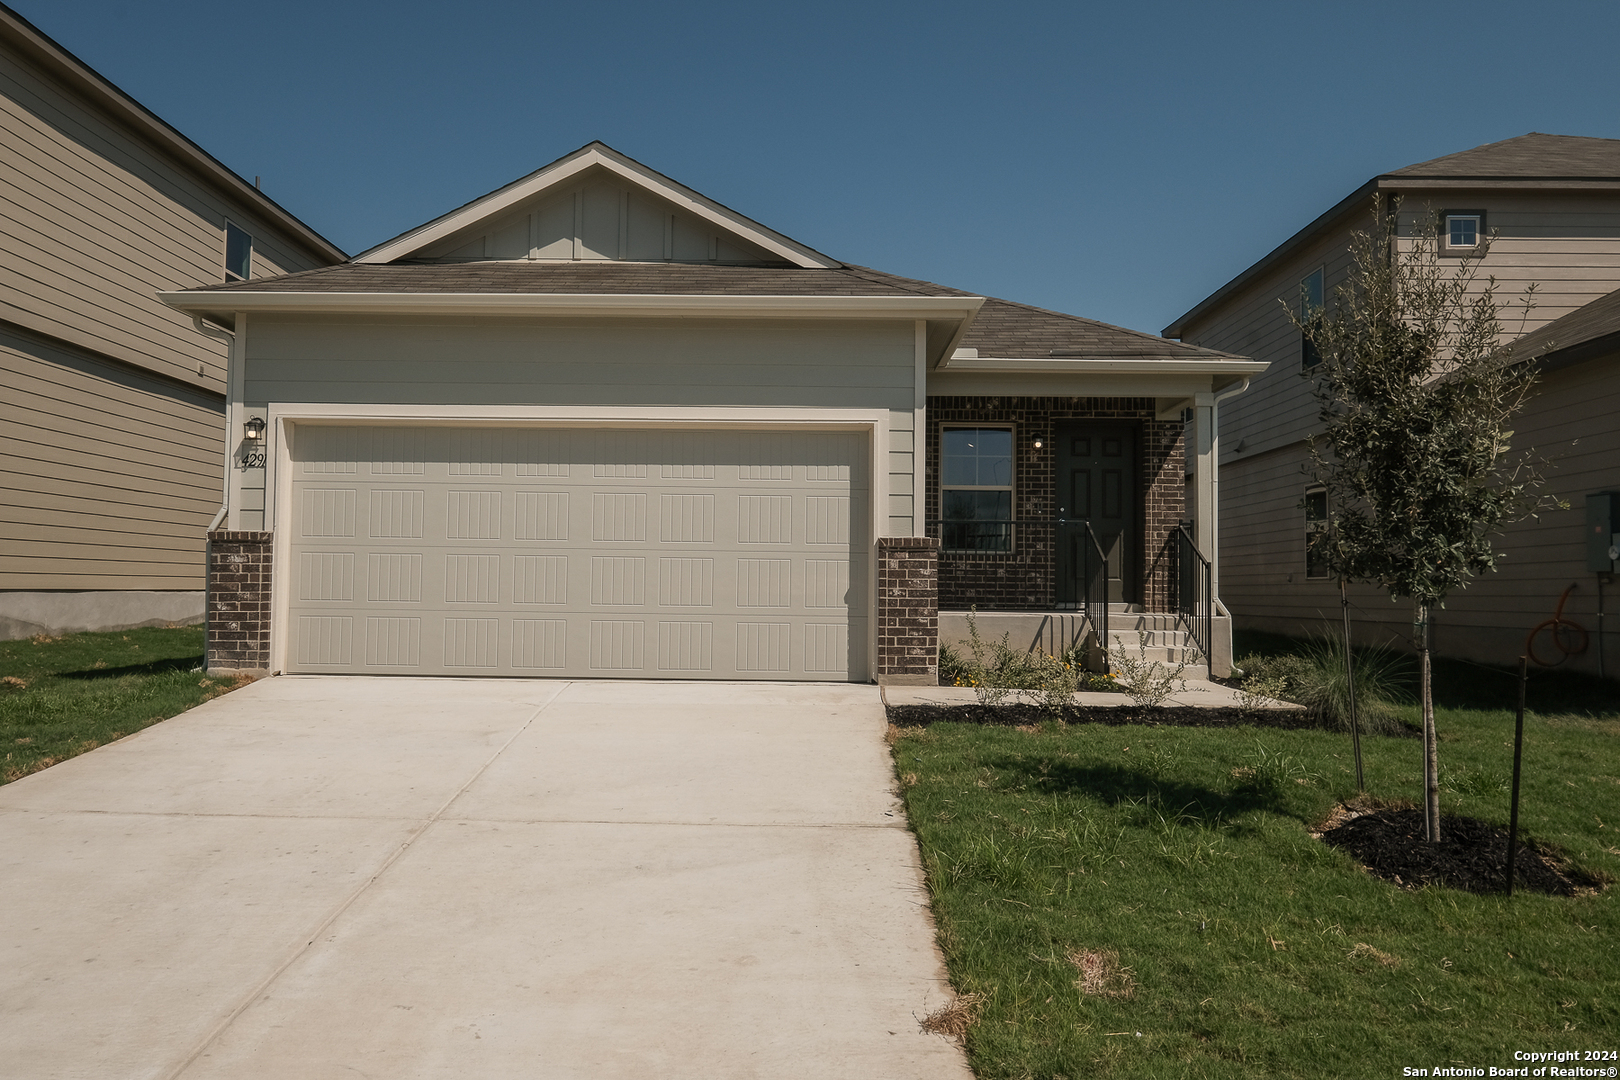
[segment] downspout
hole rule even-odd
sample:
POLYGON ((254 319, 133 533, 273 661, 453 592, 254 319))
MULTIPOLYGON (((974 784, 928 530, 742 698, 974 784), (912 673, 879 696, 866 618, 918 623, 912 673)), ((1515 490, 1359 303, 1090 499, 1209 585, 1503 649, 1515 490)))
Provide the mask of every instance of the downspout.
MULTIPOLYGON (((225 435, 225 455, 226 475, 222 490, 222 504, 207 527, 205 534, 205 547, 204 592, 205 596, 204 627, 205 632, 203 666, 205 673, 208 668, 210 639, 209 629, 212 615, 211 594, 212 545, 210 536, 227 516, 229 499, 230 430, 229 400, 227 396, 225 435)), ((198 332, 225 342, 228 348, 227 363, 235 340, 235 335, 218 327, 205 323, 200 315, 193 315, 193 323, 198 332)))
POLYGON ((1215 395, 1211 412, 1212 441, 1210 457, 1212 501, 1211 528, 1212 541, 1210 554, 1212 570, 1211 598, 1215 609, 1219 614, 1230 617, 1230 613, 1219 598, 1220 587, 1219 498, 1219 477, 1220 433, 1219 412, 1221 401, 1245 392, 1250 385, 1251 377, 1245 375, 1237 385, 1215 395))

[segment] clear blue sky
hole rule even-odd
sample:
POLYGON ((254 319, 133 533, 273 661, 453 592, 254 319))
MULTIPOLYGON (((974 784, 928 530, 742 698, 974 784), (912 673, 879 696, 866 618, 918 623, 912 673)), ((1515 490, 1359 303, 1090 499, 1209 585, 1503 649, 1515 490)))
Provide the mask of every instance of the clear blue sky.
POLYGON ((131 4, 124 0, 8 0, 28 19, 199 144, 347 251, 357 253, 597 138, 745 214, 837 258, 1155 332, 1375 173, 1530 131, 1620 138, 1620 4, 1609 2, 1119 3, 658 3, 182 2, 131 4))

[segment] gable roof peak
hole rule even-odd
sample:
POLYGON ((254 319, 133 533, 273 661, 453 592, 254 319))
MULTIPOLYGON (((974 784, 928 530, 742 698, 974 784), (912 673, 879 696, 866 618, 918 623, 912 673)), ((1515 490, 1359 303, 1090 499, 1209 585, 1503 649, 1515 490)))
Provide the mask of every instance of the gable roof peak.
POLYGON ((563 191, 596 170, 609 174, 618 182, 640 190, 719 231, 735 236, 783 261, 802 268, 831 269, 842 264, 645 165, 601 141, 595 140, 520 178, 360 254, 351 261, 358 263, 389 263, 412 258, 430 246, 518 208, 520 203, 533 205, 549 191, 563 191))

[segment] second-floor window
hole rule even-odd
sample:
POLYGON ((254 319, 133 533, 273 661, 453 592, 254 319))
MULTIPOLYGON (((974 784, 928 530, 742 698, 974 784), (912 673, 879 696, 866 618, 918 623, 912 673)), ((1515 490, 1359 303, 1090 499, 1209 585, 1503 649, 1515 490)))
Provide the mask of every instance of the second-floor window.
POLYGON ((1484 214, 1478 211, 1446 212, 1441 218, 1440 239, 1442 252, 1455 255, 1468 255, 1476 252, 1484 238, 1484 214))
MULTIPOLYGON (((1321 318, 1325 300, 1325 269, 1319 268, 1301 280, 1299 287, 1299 319, 1302 324, 1311 325, 1321 318)), ((1301 369, 1311 369, 1321 362, 1321 354, 1306 332, 1301 333, 1301 369)))
POLYGON ((252 238, 246 231, 227 221, 225 233, 225 258, 224 263, 225 281, 246 280, 251 276, 252 251, 252 238))

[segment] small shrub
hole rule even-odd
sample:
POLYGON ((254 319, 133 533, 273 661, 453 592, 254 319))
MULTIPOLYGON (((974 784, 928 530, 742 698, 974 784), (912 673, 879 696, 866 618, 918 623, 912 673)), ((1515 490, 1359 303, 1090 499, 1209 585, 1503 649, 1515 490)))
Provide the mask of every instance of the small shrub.
POLYGON ((970 611, 967 622, 969 631, 968 656, 951 653, 958 672, 952 685, 973 687, 981 706, 1001 705, 1011 694, 1024 694, 1048 713, 1058 715, 1073 704, 1073 698, 1084 671, 1071 650, 1059 658, 1037 651, 1024 653, 1011 646, 1009 633, 1004 633, 999 640, 988 642, 981 637, 976 620, 976 611, 970 611))
POLYGON ((1271 708, 1274 701, 1287 701, 1290 688, 1286 680, 1279 677, 1263 678, 1259 676, 1250 676, 1240 686, 1237 693, 1236 708, 1246 716, 1255 716, 1271 708))
POLYGON ((1195 651, 1191 658, 1171 666, 1163 662, 1151 660, 1147 657, 1148 637, 1146 631, 1138 630, 1139 650, 1135 655, 1124 649, 1113 650, 1112 663, 1117 670, 1125 691, 1139 708, 1152 708, 1160 706, 1174 694, 1188 689, 1183 674, 1188 667, 1202 662, 1202 656, 1195 651))

